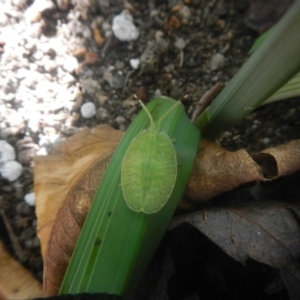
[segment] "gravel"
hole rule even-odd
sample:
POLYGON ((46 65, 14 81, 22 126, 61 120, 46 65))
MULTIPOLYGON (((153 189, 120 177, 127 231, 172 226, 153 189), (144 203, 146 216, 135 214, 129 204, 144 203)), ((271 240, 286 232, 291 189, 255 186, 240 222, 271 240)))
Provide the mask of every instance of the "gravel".
MULTIPOLYGON (((54 146, 85 127, 93 127, 102 123, 107 123, 120 130, 126 130, 140 108, 134 98, 135 94, 145 102, 161 95, 167 95, 182 101, 189 116, 193 113, 195 106, 203 94, 218 82, 227 83, 246 60, 256 34, 245 27, 243 19, 247 3, 242 6, 234 1, 203 1, 195 0, 173 1, 114 1, 102 0, 96 1, 62 0, 58 1, 44 0, 0 0, 0 210, 4 212, 13 228, 6 233, 12 238, 17 238, 22 252, 11 246, 12 253, 39 278, 42 279, 42 265, 38 241, 35 235, 36 219, 34 211, 33 178, 33 156, 38 155, 47 155, 54 146)), ((221 143, 232 150, 242 147, 255 151, 299 137, 299 102, 292 100, 267 106, 253 113, 220 139, 221 143)))
POLYGON ((130 13, 126 10, 123 10, 121 14, 114 17, 113 19, 112 26, 112 30, 114 34, 117 39, 124 42, 128 42, 136 40, 139 36, 139 32, 134 23, 133 24, 133 19, 130 13))

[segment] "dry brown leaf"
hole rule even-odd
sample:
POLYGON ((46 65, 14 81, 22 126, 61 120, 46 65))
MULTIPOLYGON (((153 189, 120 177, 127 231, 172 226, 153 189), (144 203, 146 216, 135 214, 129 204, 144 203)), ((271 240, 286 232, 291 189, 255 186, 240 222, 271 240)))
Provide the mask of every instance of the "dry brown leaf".
POLYGON ((97 53, 87 51, 85 54, 85 58, 84 63, 88 64, 89 65, 95 64, 99 59, 99 57, 97 53))
POLYGON ((1 267, 0 278, 0 300, 31 299, 35 297, 40 297, 43 293, 42 289, 42 285, 31 275, 27 269, 26 269, 9 254, 6 250, 1 240, 0 241, 0 263, 1 267))
POLYGON ((95 193, 107 164, 114 149, 122 137, 123 133, 107 125, 101 125, 93 129, 86 129, 75 135, 56 147, 49 156, 36 158, 35 175, 35 190, 37 199, 36 210, 38 218, 38 235, 41 241, 42 254, 44 258, 44 295, 55 295, 57 293, 87 212, 95 193))
MULTIPOLYGON (((37 158, 35 170, 35 190, 37 199, 38 233, 41 243, 45 269, 44 274, 44 285, 45 295, 53 295, 57 293, 89 207, 110 157, 122 136, 124 132, 117 131, 106 125, 101 125, 93 129, 86 129, 55 148, 51 155, 37 158)), ((206 201, 222 192, 230 190, 244 183, 256 180, 265 180, 258 165, 245 150, 230 152, 215 144, 203 140, 200 145, 194 169, 185 193, 194 200, 206 201)))
POLYGON ((93 35, 96 42, 100 47, 103 46, 103 45, 105 41, 100 32, 98 28, 96 27, 98 26, 94 26, 93 29, 93 35))
POLYGON ((67 195, 62 205, 57 214, 49 239, 49 241, 45 256, 44 265, 44 295, 47 296, 56 295, 58 292, 71 256, 85 219, 106 167, 111 157, 112 151, 109 155, 104 155, 94 163, 83 176, 82 178, 75 183, 67 195))
POLYGON ((252 181, 264 179, 257 164, 253 160, 246 150, 240 150, 231 152, 214 143, 205 140, 201 140, 199 150, 192 173, 185 192, 188 197, 194 200, 201 201, 206 201, 223 192, 231 190, 242 184, 252 181))
POLYGON ((265 149, 259 153, 252 155, 253 159, 261 166, 263 174, 268 178, 274 179, 278 177, 289 175, 296 171, 300 169, 300 140, 294 140, 286 144, 277 146, 277 147, 265 149))
POLYGON ((96 161, 108 155, 116 146, 120 140, 123 133, 107 125, 101 125, 93 129, 86 129, 68 139, 54 148, 50 155, 35 158, 34 179, 34 190, 36 194, 37 201, 36 206, 36 211, 38 218, 38 235, 40 239, 43 257, 45 257, 46 247, 55 217, 67 194, 73 187, 75 183, 83 177, 89 167, 96 161))

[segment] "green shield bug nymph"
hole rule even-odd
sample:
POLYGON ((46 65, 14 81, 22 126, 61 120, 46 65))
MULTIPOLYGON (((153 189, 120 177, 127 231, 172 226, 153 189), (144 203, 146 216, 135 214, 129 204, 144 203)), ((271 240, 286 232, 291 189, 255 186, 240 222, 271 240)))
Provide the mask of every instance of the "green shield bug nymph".
POLYGON ((160 129, 160 125, 164 117, 180 103, 179 101, 174 105, 161 117, 157 123, 154 123, 152 116, 144 104, 139 101, 149 117, 150 121, 150 125, 146 130, 142 130, 133 140, 129 146, 122 162, 121 175, 121 181, 122 189, 126 204, 131 209, 136 212, 143 212, 147 214, 151 214, 159 211, 167 202, 173 189, 177 175, 177 160, 175 151, 172 143, 168 135, 160 129))

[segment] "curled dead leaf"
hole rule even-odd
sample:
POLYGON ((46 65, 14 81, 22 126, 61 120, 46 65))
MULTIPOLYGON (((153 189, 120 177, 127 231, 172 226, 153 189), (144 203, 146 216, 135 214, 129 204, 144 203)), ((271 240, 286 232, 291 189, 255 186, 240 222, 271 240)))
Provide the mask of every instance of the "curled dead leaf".
POLYGON ((245 149, 232 152, 228 151, 220 146, 214 143, 205 140, 201 140, 198 153, 192 173, 185 192, 188 197, 194 200, 201 201, 206 201, 223 192, 231 190, 244 183, 259 180, 264 180, 262 175, 258 166, 245 149))
POLYGON ((294 172, 300 169, 300 140, 294 140, 286 144, 271 148, 266 149, 257 154, 253 154, 252 157, 256 162, 256 163, 260 165, 263 173, 265 177, 269 178, 274 179, 278 177, 289 175, 294 172))

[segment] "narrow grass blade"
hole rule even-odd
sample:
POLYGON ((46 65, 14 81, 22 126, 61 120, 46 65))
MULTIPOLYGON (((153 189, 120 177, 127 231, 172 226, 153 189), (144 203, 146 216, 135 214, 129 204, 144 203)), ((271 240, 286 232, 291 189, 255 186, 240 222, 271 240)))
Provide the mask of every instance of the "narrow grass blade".
MULTIPOLYGON (((300 96, 300 72, 298 72, 294 77, 285 84, 278 90, 265 101, 261 104, 263 105, 278 101, 300 96)), ((249 51, 249 55, 255 52, 264 42, 269 35, 270 35, 271 31, 275 29, 276 25, 275 25, 260 36, 255 42, 249 51)))
POLYGON ((270 97, 265 101, 264 100, 263 105, 278 101, 279 101, 300 96, 300 72, 298 72, 295 76, 284 85, 278 90, 270 97))
POLYGON ((257 38, 256 40, 249 51, 248 54, 252 54, 263 44, 266 39, 270 34, 273 29, 274 31, 274 29, 276 25, 275 25, 269 29, 257 38))
POLYGON ((218 137, 222 132, 235 124, 259 106, 269 97, 300 70, 300 41, 299 37, 300 27, 300 1, 295 1, 290 9, 272 31, 265 41, 253 54, 234 77, 217 97, 209 108, 208 106, 206 113, 200 116, 196 122, 196 124, 204 137, 212 140, 218 137), (206 118, 205 122, 200 118, 206 118))

